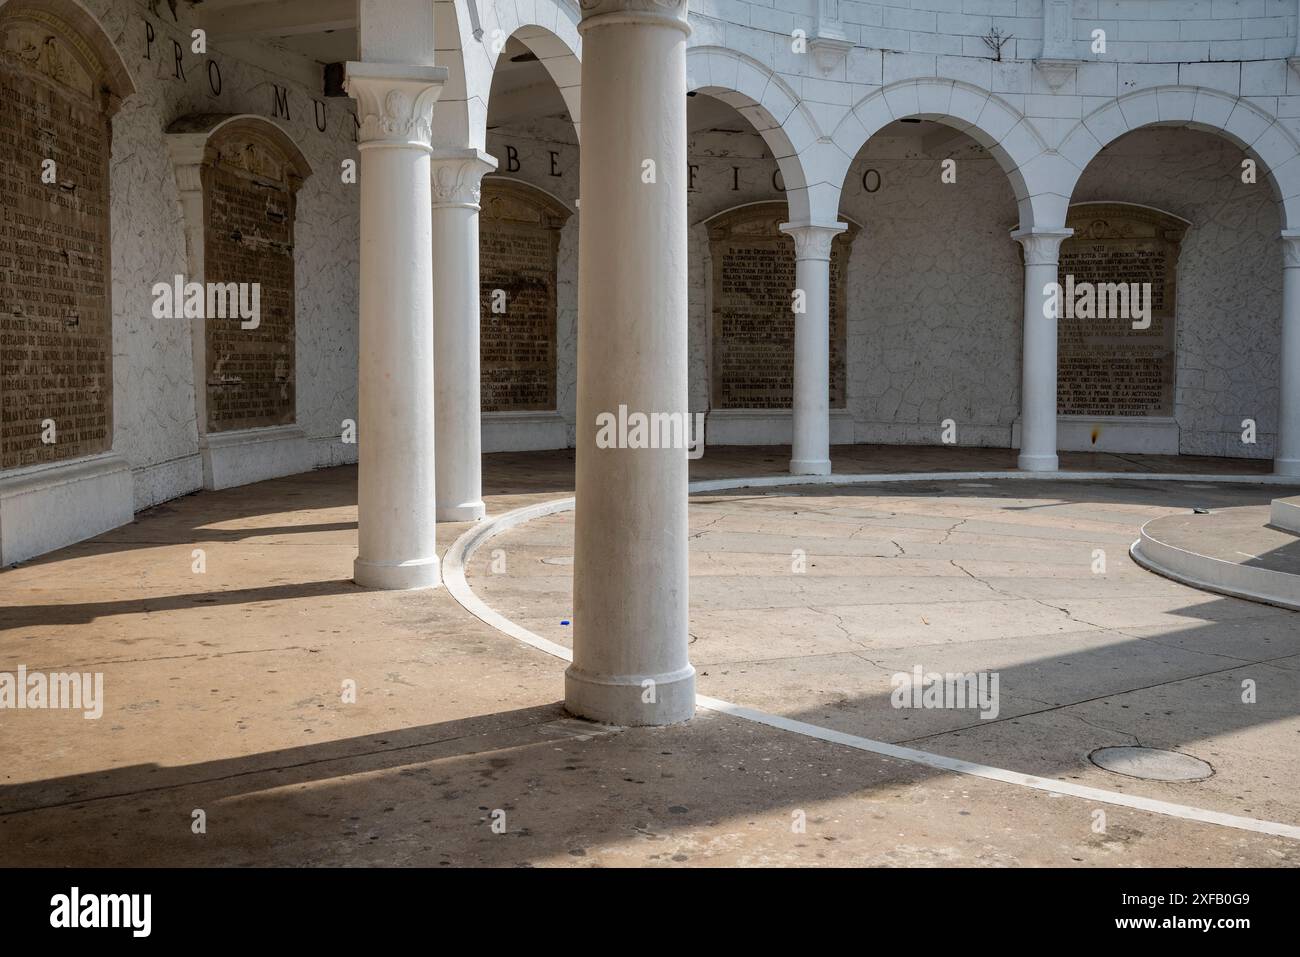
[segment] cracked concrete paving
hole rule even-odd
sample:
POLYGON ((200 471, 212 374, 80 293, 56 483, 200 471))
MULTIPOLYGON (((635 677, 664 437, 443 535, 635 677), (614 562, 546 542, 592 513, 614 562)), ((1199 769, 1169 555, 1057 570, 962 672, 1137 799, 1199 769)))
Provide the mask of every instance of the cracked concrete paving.
MULTIPOLYGON (((1216 507, 1259 504, 1280 492, 1246 485, 1188 489, 1177 483, 1099 483, 1018 481, 977 490, 951 483, 784 489, 769 495, 709 493, 692 499, 692 661, 699 670, 701 693, 841 731, 1033 774, 1235 814, 1300 824, 1300 675, 1300 614, 1201 592, 1152 575, 1130 561, 1126 549, 1146 519, 1184 512, 1212 497, 1216 507), (976 710, 894 708, 891 677, 920 665, 924 672, 999 674, 1000 713, 983 719, 976 710), (1215 766, 1215 776, 1205 782, 1172 784, 1128 778, 1097 768, 1086 757, 1097 747, 1133 743, 1193 753, 1215 766), (1241 701, 1246 679, 1256 683, 1257 703, 1241 701), (900 542, 912 548, 880 549, 876 544, 900 542)), ((469 582, 492 608, 547 638, 567 643, 571 570, 541 565, 537 558, 569 549, 572 513, 536 520, 491 541, 514 563, 507 575, 492 575, 476 561, 469 582)))
MULTIPOLYGON (((1095 834, 1090 803, 939 772, 709 713, 670 729, 609 730, 567 718, 559 705, 563 665, 477 622, 442 591, 395 594, 358 590, 348 579, 355 548, 355 469, 341 468, 183 499, 141 514, 132 525, 0 574, 0 669, 103 671, 106 713, 96 722, 67 711, 0 711, 0 865, 500 865, 504 866, 721 865, 1296 865, 1297 842, 1110 807, 1106 834, 1095 834), (194 810, 207 813, 207 833, 192 833, 194 810), (505 811, 506 833, 491 832, 492 811, 505 811), (341 684, 356 681, 356 704, 342 702, 341 684), (791 831, 795 812, 807 813, 807 834, 791 831), (207 571, 193 572, 194 549, 203 549, 207 571)), ((1209 759, 1235 787, 1232 811, 1285 819, 1294 769, 1278 762, 1274 737, 1296 732, 1281 683, 1300 679, 1293 618, 1207 596, 1136 574, 1116 550, 1107 577, 1119 602, 1147 600, 1145 611, 1110 622, 1094 608, 1085 522, 1111 523, 1114 542, 1149 509, 1180 507, 1167 491, 1125 494, 1101 513, 1071 488, 1077 507, 994 515, 995 490, 950 500, 931 482, 915 497, 893 488, 847 494, 709 495, 693 506, 694 654, 704 690, 843 726, 1019 768, 1085 775, 1077 756, 1096 743, 1166 741, 1209 759), (906 724, 877 712, 891 670, 920 662, 929 667, 1003 667, 1001 719, 986 726, 966 713, 910 712, 906 724), (1247 671, 1260 682, 1262 710, 1243 715, 1217 692, 1247 671), (1015 527, 1051 513, 1075 522, 1067 536, 1018 539, 1015 527), (791 584, 792 535, 808 550, 808 572, 791 584), (803 503, 828 513, 789 523, 788 508, 803 503), (755 535, 745 514, 774 521, 773 532, 755 535), (961 518, 976 524, 940 538, 961 518), (1057 655, 1029 653, 1049 643, 1057 655)), ((480 553, 471 574, 486 596, 561 639, 573 568, 540 560, 571 555, 571 528, 560 515, 503 540, 507 574, 489 575, 492 546, 480 553)), ((572 493, 572 453, 488 455, 485 476, 491 513, 572 493)), ((836 452, 855 471, 1012 467, 1015 454, 997 450, 852 450, 836 452)), ((780 471, 788 454, 776 449, 710 450, 699 477, 780 471)), ((1255 464, 1176 462, 1205 472, 1255 464)), ((1089 456, 1078 461, 1111 469, 1114 457, 1089 456)), ((467 526, 443 526, 444 546, 467 526)))

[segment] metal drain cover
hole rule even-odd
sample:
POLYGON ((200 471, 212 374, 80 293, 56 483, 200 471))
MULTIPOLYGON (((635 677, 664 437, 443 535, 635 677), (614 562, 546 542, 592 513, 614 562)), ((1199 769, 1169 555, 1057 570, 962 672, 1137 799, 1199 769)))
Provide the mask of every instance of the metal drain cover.
POLYGON ((1208 763, 1190 755, 1173 751, 1133 746, 1099 748, 1089 755, 1090 760, 1100 768, 1123 775, 1142 779, 1175 782, 1203 780, 1213 775, 1214 769, 1208 763))

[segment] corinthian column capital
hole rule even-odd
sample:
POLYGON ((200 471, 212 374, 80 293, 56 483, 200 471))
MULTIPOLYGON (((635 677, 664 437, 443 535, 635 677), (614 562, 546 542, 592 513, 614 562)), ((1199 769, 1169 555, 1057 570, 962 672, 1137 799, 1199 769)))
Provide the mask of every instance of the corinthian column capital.
POLYGON ((665 25, 678 28, 689 34, 691 29, 687 21, 687 0, 579 0, 581 12, 580 32, 599 26, 620 23, 641 23, 665 25))
POLYGON ((1021 243, 1024 250, 1025 265, 1057 265, 1059 261, 1059 249, 1062 242, 1073 235, 1073 230, 1068 228, 1053 229, 1035 227, 1011 232, 1011 238, 1021 243))
POLYGON ((779 226, 780 231, 794 238, 796 250, 796 260, 824 260, 829 261, 834 237, 849 228, 846 223, 819 224, 803 223, 784 223, 779 226))
POLYGON ((1280 237, 1282 243, 1283 267, 1287 269, 1300 268, 1300 230, 1292 230, 1288 229, 1281 232, 1280 237))
POLYGON ((399 147, 429 149, 432 131, 432 112, 447 77, 447 68, 404 64, 375 63, 351 61, 347 63, 345 86, 349 95, 357 100, 360 128, 358 132, 360 148, 399 147))
POLYGON ((478 209, 480 200, 482 176, 497 169, 497 160, 481 150, 472 149, 434 150, 431 155, 431 189, 434 208, 447 207, 464 207, 478 209))

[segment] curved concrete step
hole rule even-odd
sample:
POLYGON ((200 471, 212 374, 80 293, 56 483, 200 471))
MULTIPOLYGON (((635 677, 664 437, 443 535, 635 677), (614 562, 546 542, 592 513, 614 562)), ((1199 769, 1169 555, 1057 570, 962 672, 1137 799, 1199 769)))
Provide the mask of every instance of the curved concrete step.
POLYGON ((1182 514, 1153 519, 1142 526, 1139 539, 1129 549, 1134 560, 1151 571, 1196 588, 1300 611, 1300 539, 1290 533, 1269 527, 1270 508, 1261 506, 1223 510, 1209 514, 1182 514))
POLYGON ((1293 533, 1300 534, 1300 496, 1295 497, 1276 499, 1272 502, 1270 512, 1270 525, 1293 533))

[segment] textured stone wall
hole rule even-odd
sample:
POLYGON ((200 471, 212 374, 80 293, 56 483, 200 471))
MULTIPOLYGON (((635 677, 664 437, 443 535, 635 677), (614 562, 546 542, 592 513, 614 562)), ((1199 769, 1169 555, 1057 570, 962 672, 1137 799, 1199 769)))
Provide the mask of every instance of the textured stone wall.
MULTIPOLYGON (((488 133, 487 150, 498 162, 497 176, 519 180, 545 191, 572 210, 578 194, 578 147, 574 128, 566 120, 545 117, 534 122, 496 129, 488 133)), ((576 343, 578 228, 579 214, 570 217, 561 229, 557 259, 556 316, 557 326, 556 361, 556 410, 564 419, 568 429, 567 444, 573 444, 576 418, 576 343)))
POLYGON ((1281 228, 1271 186, 1263 176, 1253 186, 1241 183, 1242 151, 1218 136, 1185 130, 1148 129, 1131 134, 1104 150, 1082 176, 1074 200, 1114 200, 1155 206, 1191 221, 1179 257, 1175 410, 1182 453, 1271 458, 1277 423, 1282 269, 1278 233, 1281 228), (1259 433, 1256 445, 1243 445, 1241 421, 1247 417, 1257 420, 1259 433))
MULTIPOLYGON (((873 139, 856 159, 845 184, 841 213, 863 227, 853 246, 848 272, 848 405, 857 442, 938 444, 943 419, 955 420, 959 444, 1009 448, 1020 411, 1022 270, 1019 246, 1008 237, 1019 219, 1013 191, 998 162, 968 136, 926 124, 916 135, 883 135, 873 139), (957 158, 957 184, 940 183, 941 161, 957 158)), ((1149 129, 1132 134, 1103 151, 1084 175, 1076 201, 1116 200, 1156 206, 1192 221, 1180 257, 1175 409, 1184 454, 1270 457, 1276 421, 1280 299, 1280 258, 1275 237, 1280 226, 1269 183, 1240 183, 1241 151, 1220 137, 1191 131, 1149 129), (1255 418, 1261 435, 1253 447, 1240 443, 1240 421, 1255 418)), ((709 304, 711 271, 706 220, 735 206, 781 198, 771 181, 777 164, 761 138, 737 115, 734 123, 691 136, 696 188, 689 195, 689 400, 692 411, 709 409, 709 304)), ((576 150, 565 140, 546 141, 543 129, 500 131, 494 142, 504 164, 504 144, 516 145, 522 169, 512 174, 566 198, 576 193, 576 150), (562 155, 562 177, 550 177, 550 150, 562 155)), ((561 311, 559 393, 570 423, 576 376, 572 332, 561 311)), ((560 281, 576 289, 576 216, 565 228, 573 254, 561 250, 560 281)), ((576 291, 568 317, 576 320, 576 291)))
POLYGON ((210 47, 207 55, 192 54, 188 5, 179 3, 176 23, 164 3, 155 17, 146 4, 119 0, 86 0, 85 5, 117 48, 138 88, 114 118, 111 170, 114 378, 114 450, 132 466, 137 510, 202 487, 189 323, 152 317, 151 285, 188 272, 179 195, 162 136, 169 123, 189 113, 253 113, 273 118, 293 138, 314 169, 298 195, 296 234, 297 365, 298 369, 297 422, 312 440, 319 466, 355 460, 356 447, 338 441, 342 419, 356 417, 357 188, 340 182, 341 160, 355 156, 351 99, 326 99, 316 90, 210 47), (284 92, 290 116, 276 116, 276 85, 284 92), (173 41, 181 44, 184 79, 176 76, 173 41), (212 93, 219 70, 221 95, 212 93), (152 26, 154 39, 149 44, 146 21, 152 26))
MULTIPOLYGON (((190 52, 189 7, 178 5, 179 22, 139 0, 85 0, 139 86, 114 118, 111 173, 115 450, 133 466, 137 509, 198 488, 201 483, 189 324, 151 316, 152 283, 187 272, 178 190, 161 138, 168 123, 191 112, 253 113, 275 118, 298 144, 315 170, 298 195, 296 242, 298 423, 312 439, 317 465, 355 461, 356 447, 338 441, 341 422, 356 416, 357 189, 339 182, 340 162, 355 155, 351 99, 322 99, 319 90, 212 47, 205 56, 190 52), (181 44, 184 78, 176 76, 172 42, 181 44), (213 92, 208 60, 220 71, 221 93, 213 92)), ((1242 97, 1300 129, 1300 83, 1279 58, 1294 50, 1294 10, 1280 0, 1138 2, 1075 0, 1075 32, 1097 19, 1108 25, 1112 62, 1089 62, 1054 95, 1024 58, 1037 55, 1041 0, 914 0, 910 3, 842 2, 847 37, 861 44, 823 75, 787 48, 789 30, 812 27, 812 0, 780 0, 772 7, 735 0, 702 0, 692 10, 692 45, 724 44, 773 68, 826 131, 877 85, 936 73, 980 86, 1035 117, 1049 143, 1112 96, 1155 85, 1199 84, 1242 97), (994 62, 969 41, 998 23, 1016 35, 1014 61, 994 62)), ((848 399, 857 441, 932 441, 942 418, 955 418, 962 443, 1007 445, 1019 402, 1019 258, 1005 234, 1017 217, 1007 180, 992 159, 967 145, 960 189, 940 192, 932 155, 881 138, 859 155, 846 181, 841 210, 864 226, 850 258, 848 399), (882 175, 882 189, 867 195, 859 174, 868 162, 882 175)), ((1267 456, 1276 422, 1279 273, 1275 236, 1280 224, 1265 181, 1250 189, 1228 176, 1242 154, 1216 137, 1173 131, 1145 131, 1106 150, 1083 177, 1075 199, 1113 199, 1157 205, 1192 221, 1180 263, 1179 351, 1176 408, 1184 452, 1267 456), (1240 446, 1241 419, 1259 422, 1260 444, 1240 446)), ((699 165, 690 198, 691 408, 707 407, 707 308, 710 265, 702 222, 723 209, 782 196, 768 147, 737 118, 738 133, 704 131, 692 136, 691 160, 699 165)), ((497 130, 488 146, 502 161, 500 172, 544 188, 572 207, 577 197, 577 139, 570 124, 552 119, 526 130, 497 130), (505 142, 517 148, 522 169, 506 170, 505 142)), ((572 427, 574 413, 577 215, 563 229, 559 250, 557 408, 572 427)))
MULTIPOLYGON (((1295 5, 1289 0, 1072 0, 1075 54, 1086 55, 1094 28, 1107 31, 1107 58, 1122 61, 1182 62, 1216 60, 1257 60, 1288 55, 1295 50, 1295 5)), ((873 49, 977 58, 991 55, 984 38, 996 27, 1012 38, 1001 48, 1004 59, 1041 57, 1043 48, 1043 0, 840 0, 841 33, 854 42, 873 49)), ((691 5, 691 21, 697 32, 737 48, 761 48, 767 37, 803 28, 811 37, 817 8, 816 0, 775 0, 767 5, 758 0, 695 0, 691 5)))
POLYGON ((864 226, 855 244, 849 270, 849 406, 855 417, 855 441, 938 444, 943 419, 953 418, 961 445, 1009 446, 1011 426, 1019 415, 1022 271, 1018 247, 1007 235, 1018 219, 1014 195, 998 163, 968 137, 957 133, 940 147, 924 148, 925 136, 947 136, 942 128, 923 135, 874 138, 851 166, 841 210, 864 226), (942 159, 956 158, 956 184, 940 182, 942 159))

